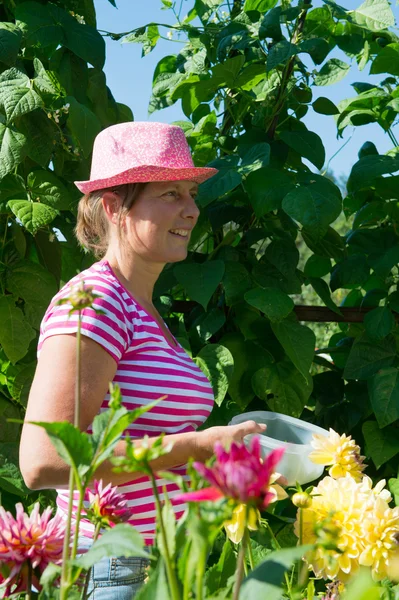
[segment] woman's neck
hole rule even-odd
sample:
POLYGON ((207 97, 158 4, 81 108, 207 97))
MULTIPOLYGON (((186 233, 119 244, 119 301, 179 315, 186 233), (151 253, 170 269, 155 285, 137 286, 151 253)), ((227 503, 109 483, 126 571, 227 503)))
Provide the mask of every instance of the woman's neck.
POLYGON ((164 265, 146 262, 139 256, 121 256, 109 249, 104 257, 108 262, 118 278, 127 290, 132 293, 135 299, 139 302, 152 305, 153 290, 156 282, 162 270, 164 265))

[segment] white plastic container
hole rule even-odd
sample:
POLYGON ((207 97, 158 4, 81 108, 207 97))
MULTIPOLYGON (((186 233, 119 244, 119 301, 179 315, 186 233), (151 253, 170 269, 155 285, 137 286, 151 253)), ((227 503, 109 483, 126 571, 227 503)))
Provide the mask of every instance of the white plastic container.
MULTIPOLYGON (((235 416, 228 425, 238 424, 248 420, 253 420, 258 423, 267 423, 266 433, 259 435, 261 444, 262 456, 266 457, 274 448, 284 447, 285 451, 282 459, 277 468, 278 472, 286 477, 290 486, 298 483, 302 485, 313 481, 322 475, 324 467, 313 463, 309 458, 309 454, 313 449, 310 444, 314 433, 328 437, 328 431, 312 424, 286 415, 268 411, 254 411, 235 416)), ((253 435, 249 435, 244 438, 244 442, 248 445, 253 435)))

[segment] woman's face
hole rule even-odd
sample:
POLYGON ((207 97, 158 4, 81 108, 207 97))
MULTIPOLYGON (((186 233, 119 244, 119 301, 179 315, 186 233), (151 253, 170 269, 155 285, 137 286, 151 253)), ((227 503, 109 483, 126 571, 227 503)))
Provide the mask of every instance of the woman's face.
POLYGON ((143 259, 158 263, 168 263, 180 261, 186 259, 191 232, 198 219, 199 213, 195 200, 198 190, 198 184, 191 181, 182 180, 171 182, 149 182, 136 200, 125 220, 125 234, 124 239, 134 253, 140 255, 143 259))

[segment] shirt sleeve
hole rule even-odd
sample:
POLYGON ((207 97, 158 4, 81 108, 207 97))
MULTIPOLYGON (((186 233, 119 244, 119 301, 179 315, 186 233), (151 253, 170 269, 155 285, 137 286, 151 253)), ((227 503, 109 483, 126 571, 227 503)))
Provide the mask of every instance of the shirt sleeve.
MULTIPOLYGON (((124 309, 122 301, 116 290, 110 288, 97 283, 96 285, 90 284, 95 294, 99 296, 93 303, 92 307, 86 308, 81 311, 81 334, 91 338, 106 350, 118 364, 121 358, 130 345, 133 332, 133 328, 124 309)), ((38 351, 39 356, 44 341, 50 336, 77 333, 79 316, 77 311, 69 314, 72 307, 69 302, 59 305, 56 301, 71 294, 71 287, 67 286, 54 298, 45 315, 41 324, 38 351)))

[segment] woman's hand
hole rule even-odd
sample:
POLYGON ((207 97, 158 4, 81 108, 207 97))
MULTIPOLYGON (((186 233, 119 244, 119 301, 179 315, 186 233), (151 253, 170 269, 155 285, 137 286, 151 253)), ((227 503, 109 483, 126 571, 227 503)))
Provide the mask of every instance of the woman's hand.
POLYGON ((267 426, 264 424, 259 424, 252 420, 249 420, 239 424, 226 426, 216 426, 196 433, 196 445, 194 459, 204 462, 210 458, 214 453, 214 446, 216 442, 220 442, 223 446, 227 447, 233 442, 242 442, 245 436, 251 434, 261 434, 265 432, 267 426))

